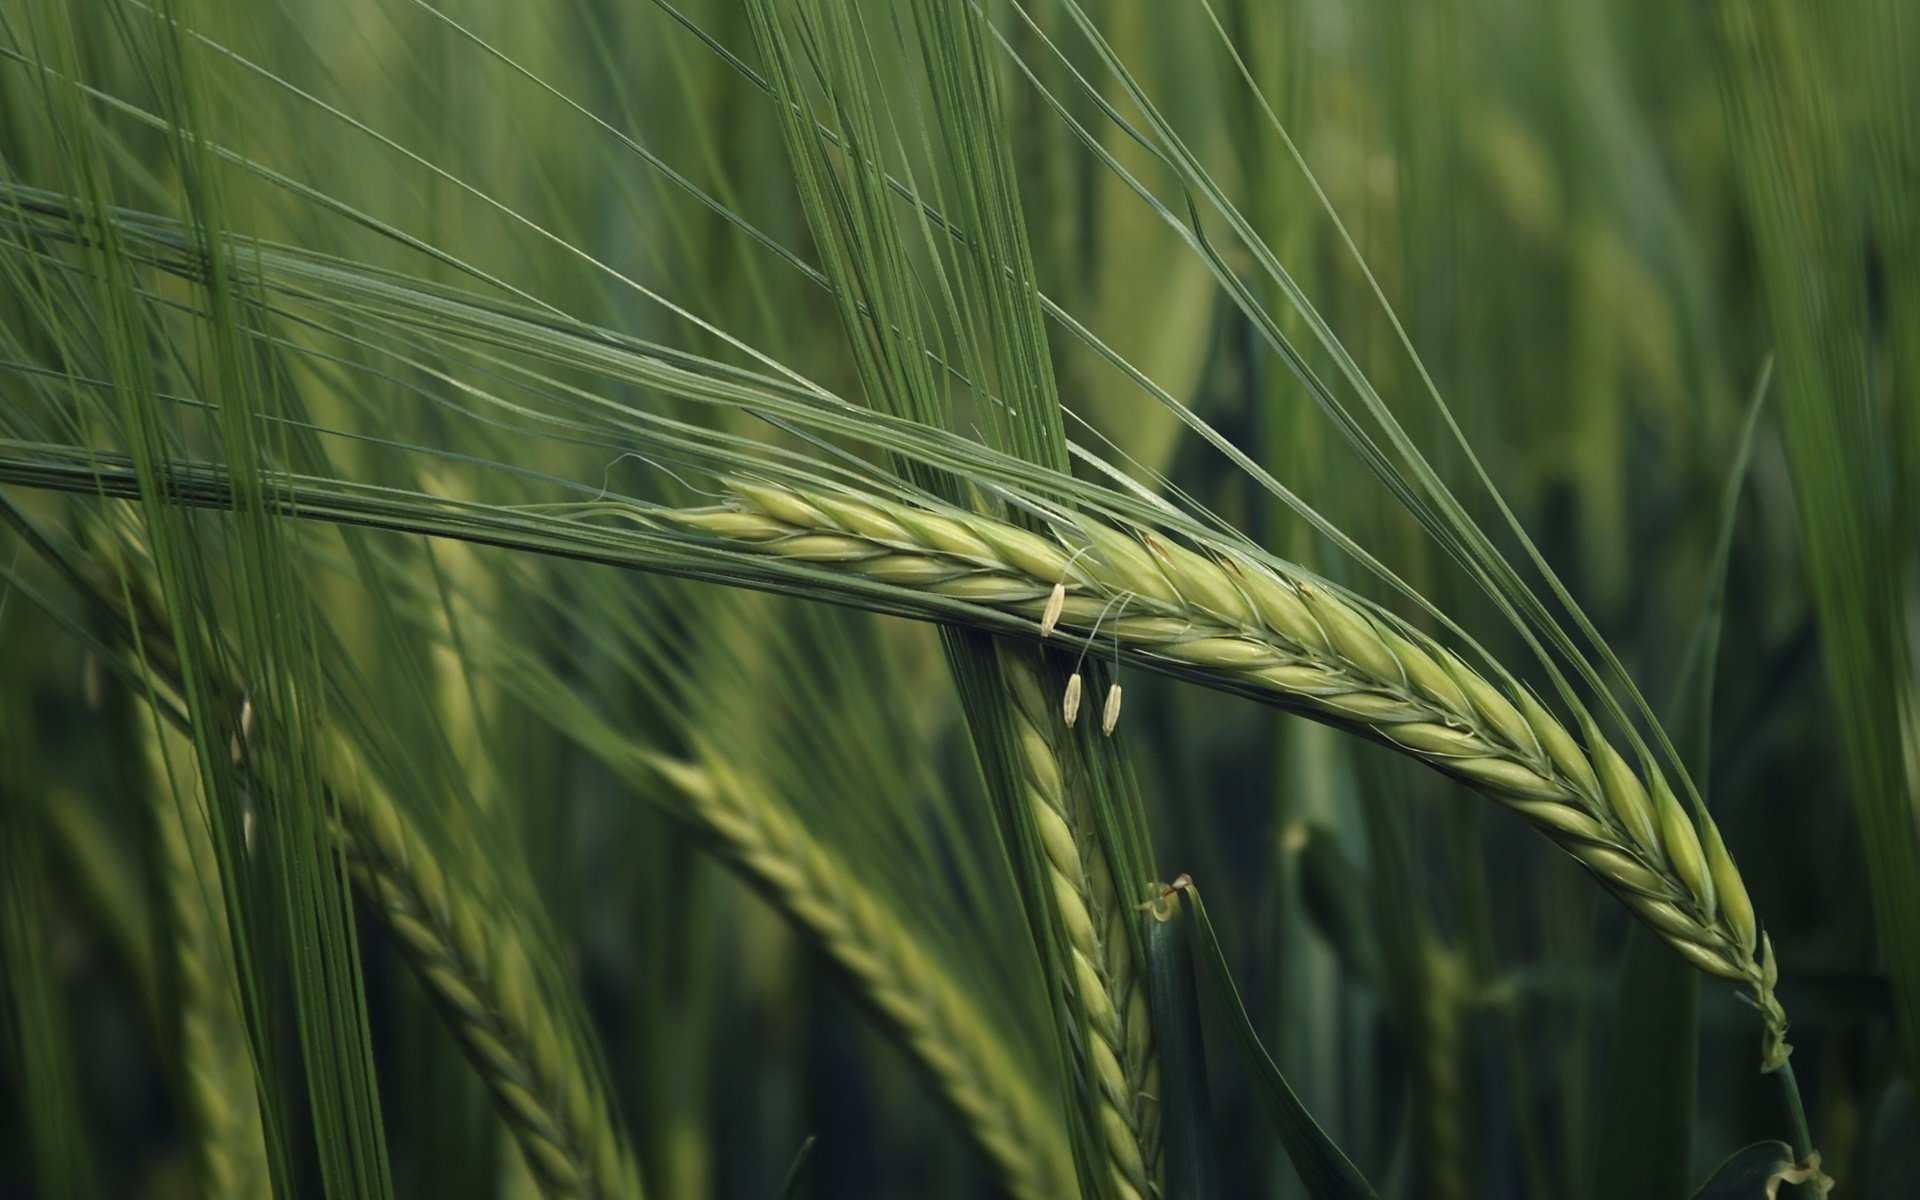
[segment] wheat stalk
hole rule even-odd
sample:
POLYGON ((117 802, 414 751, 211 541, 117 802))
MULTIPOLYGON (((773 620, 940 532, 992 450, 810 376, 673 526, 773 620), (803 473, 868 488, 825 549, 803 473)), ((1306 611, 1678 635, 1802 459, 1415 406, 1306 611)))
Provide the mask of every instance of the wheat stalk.
POLYGON ((1125 922, 1132 907, 1121 903, 1108 858, 1098 843, 1084 790, 1074 785, 1061 710, 1043 690, 1039 664, 1029 652, 1003 649, 999 656, 1020 749, 1021 789, 1043 849, 1050 893, 1065 932, 1069 967, 1062 982, 1079 1034, 1074 1050, 1095 1081, 1103 1136, 1116 1194, 1126 1200, 1143 1200, 1153 1192, 1157 1153, 1157 1086, 1150 1020, 1125 922))
POLYGON ((600 1081, 567 1032, 571 1025, 547 997, 516 921, 496 913, 477 891, 450 876, 401 811, 376 787, 341 789, 337 835, 355 882, 393 933, 404 957, 448 1019, 485 1083, 547 1197, 640 1197, 639 1177, 600 1081))
POLYGON ((1028 1087, 1015 1055, 971 1001, 969 990, 894 917, 886 904, 782 806, 716 755, 700 766, 632 746, 608 763, 638 785, 670 787, 679 797, 672 808, 695 827, 712 848, 766 894, 780 911, 806 930, 823 951, 851 977, 858 990, 932 1078, 1011 1194, 1029 1200, 1042 1200, 1072 1194, 1073 1167, 1063 1151, 1068 1141, 1051 1106, 1028 1087))
POLYGON ((1393 746, 1518 811, 1583 865, 1698 969, 1745 985, 1764 1022, 1763 1067, 1774 1070, 1786 1062, 1786 1018, 1774 996, 1775 964, 1741 878, 1709 816, 1696 827, 1657 768, 1643 763, 1644 782, 1589 719, 1579 740, 1524 688, 1492 682, 1442 647, 1360 600, 1237 554, 1206 557, 1152 531, 1125 532, 1091 519, 1057 517, 1052 540, 989 517, 862 496, 732 480, 729 506, 659 511, 658 518, 745 547, 995 609, 1086 637, 1100 633, 1137 654, 1197 670, 1393 746))

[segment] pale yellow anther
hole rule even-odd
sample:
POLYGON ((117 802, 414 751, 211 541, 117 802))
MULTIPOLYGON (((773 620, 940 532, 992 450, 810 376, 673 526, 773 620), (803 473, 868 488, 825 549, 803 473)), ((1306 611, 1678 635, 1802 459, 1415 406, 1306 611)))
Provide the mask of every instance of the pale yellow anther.
POLYGON ((1076 671, 1068 681, 1063 702, 1063 719, 1066 726, 1070 729, 1075 726, 1079 710, 1082 690, 1082 676, 1076 671))
POLYGON ((1111 736, 1120 716, 1122 700, 1122 692, 1119 683, 1113 683, 1109 688, 1103 705, 1102 732, 1104 736, 1111 736))
POLYGON ((1040 623, 1040 632, 1042 637, 1049 637, 1054 630, 1062 614, 1066 598, 1065 584, 1056 582, 1052 589, 1040 623))

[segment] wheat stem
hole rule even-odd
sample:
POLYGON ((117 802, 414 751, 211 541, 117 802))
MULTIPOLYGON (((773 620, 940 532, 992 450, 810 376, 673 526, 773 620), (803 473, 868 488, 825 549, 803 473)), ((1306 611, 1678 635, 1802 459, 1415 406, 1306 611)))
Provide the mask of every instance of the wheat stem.
POLYGON ((1151 531, 1126 532, 1086 518, 1056 518, 1053 540, 985 516, 858 496, 734 481, 732 505, 661 513, 665 520, 738 545, 1000 610, 1085 637, 1097 630, 1139 656, 1183 665, 1388 744, 1519 812, 1586 867, 1695 967, 1745 985, 1764 1022, 1763 1067, 1776 1070, 1786 1060, 1785 1016, 1773 994, 1773 965, 1742 881, 1710 817, 1694 823, 1651 762, 1638 775, 1589 720, 1579 740, 1523 687, 1491 681, 1433 642, 1359 599, 1229 552, 1210 558, 1151 531))

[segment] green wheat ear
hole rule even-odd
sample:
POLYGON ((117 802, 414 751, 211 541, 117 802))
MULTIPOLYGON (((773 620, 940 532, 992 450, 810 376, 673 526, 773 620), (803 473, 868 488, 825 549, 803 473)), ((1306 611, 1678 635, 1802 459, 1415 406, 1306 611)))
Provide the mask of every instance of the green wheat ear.
MULTIPOLYGON (((999 653, 1020 749, 1021 790, 1043 848, 1049 884, 1065 930, 1070 964, 1064 990, 1076 1010, 1074 1053, 1094 1080, 1114 1192, 1124 1200, 1143 1200, 1154 1193, 1158 1169, 1158 1083, 1147 998, 1126 926, 1132 907, 1121 900, 1107 855, 1100 847, 1085 794, 1067 772, 1074 756, 1061 750, 1074 701, 1063 712, 1043 690, 1037 658, 1029 652, 1008 647, 999 653)), ((1073 675, 1069 695, 1077 698, 1080 676, 1073 675)))
POLYGON ((159 875, 172 933, 181 1074, 204 1194, 211 1200, 264 1200, 273 1194, 253 1058, 227 967, 233 953, 225 906, 208 884, 219 876, 194 752, 174 731, 157 726, 158 717, 143 704, 139 719, 152 794, 151 817, 159 855, 159 875))
POLYGON ((1590 721, 1579 739, 1522 687, 1491 681, 1450 652, 1363 600, 1234 554, 1208 558, 1152 530, 1126 531, 1086 518, 1059 518, 1053 542, 986 516, 913 506, 877 497, 807 492, 763 483, 729 481, 733 505, 659 513, 666 521, 754 550, 981 605, 1074 634, 1110 638, 1145 658, 1172 662, 1396 748, 1519 812, 1578 861, 1695 967, 1741 984, 1764 1018, 1763 1067, 1772 1071, 1787 1061, 1786 1017, 1774 995, 1774 966, 1741 877, 1710 817, 1690 818, 1656 767, 1635 771, 1590 721))
POLYGON ((972 993, 893 913, 889 906, 780 802, 716 756, 696 765, 634 747, 612 766, 638 784, 672 791, 671 805, 723 859, 731 863, 832 959, 927 1074, 1010 1193, 1025 1200, 1043 1200, 1072 1193, 1073 1167, 1066 1154, 1067 1139, 1055 1107, 1031 1088, 1016 1054, 972 998, 972 993))
POLYGON ((362 772, 358 786, 340 790, 338 838, 356 884, 391 931, 403 955, 446 1018, 487 1087, 546 1196, 600 1200, 637 1200, 641 1195, 640 1177, 594 1063, 569 1032, 572 1023, 547 994, 521 928, 443 865, 404 814, 362 772))

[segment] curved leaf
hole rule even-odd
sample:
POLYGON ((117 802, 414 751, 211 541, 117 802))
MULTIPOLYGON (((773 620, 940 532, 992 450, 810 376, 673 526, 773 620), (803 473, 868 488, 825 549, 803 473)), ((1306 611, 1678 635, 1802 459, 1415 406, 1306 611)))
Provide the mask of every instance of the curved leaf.
POLYGON ((1261 1042, 1236 987, 1197 887, 1187 889, 1195 920, 1196 946, 1208 984, 1208 995, 1225 1022, 1237 1050, 1253 1078, 1256 1091, 1279 1136, 1289 1158, 1313 1200, 1374 1200, 1376 1194, 1368 1181, 1310 1115, 1261 1042))

